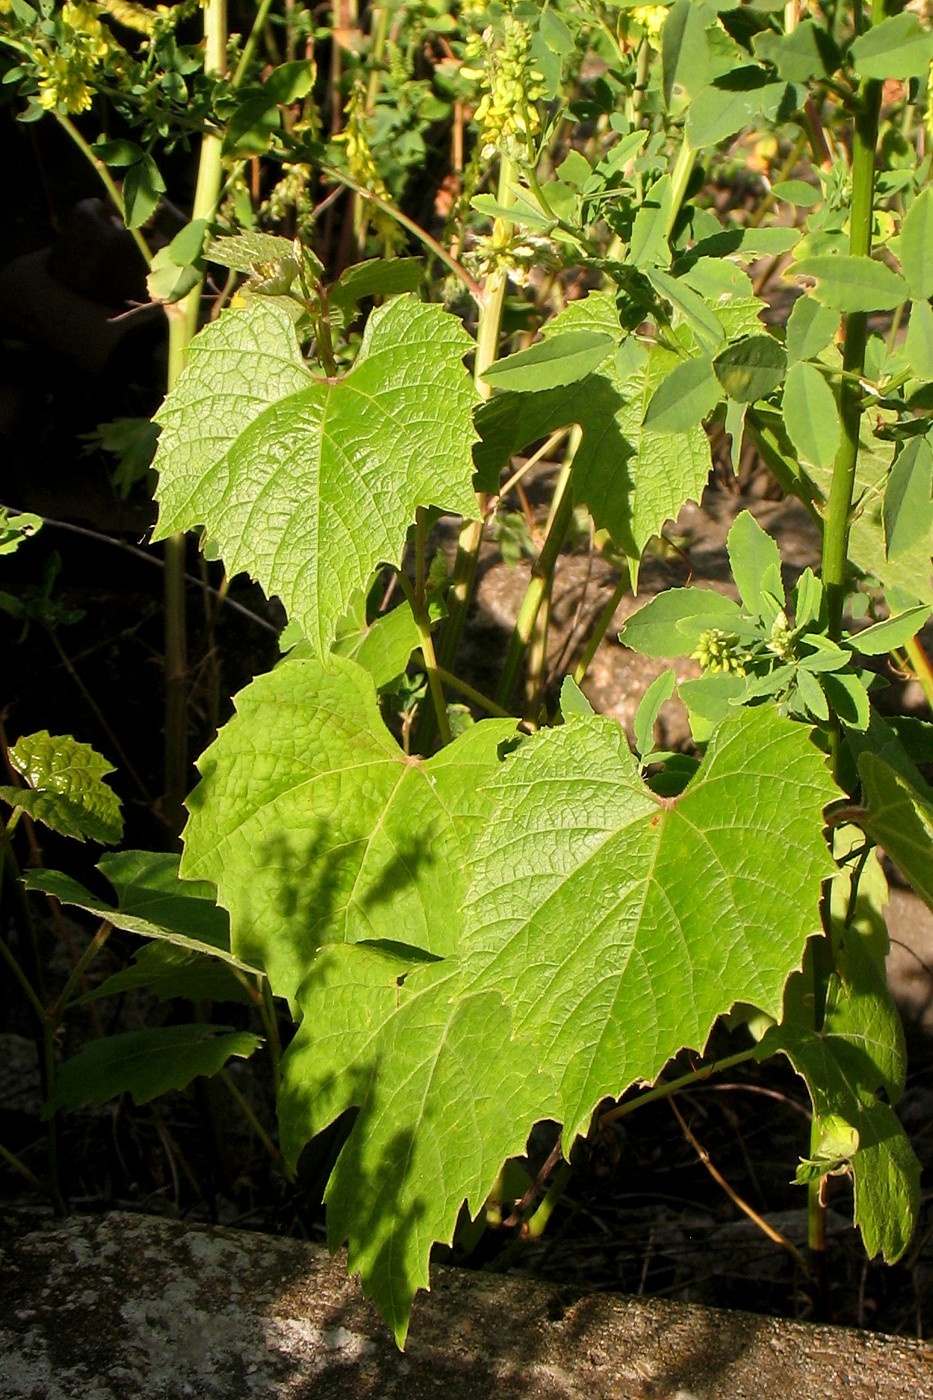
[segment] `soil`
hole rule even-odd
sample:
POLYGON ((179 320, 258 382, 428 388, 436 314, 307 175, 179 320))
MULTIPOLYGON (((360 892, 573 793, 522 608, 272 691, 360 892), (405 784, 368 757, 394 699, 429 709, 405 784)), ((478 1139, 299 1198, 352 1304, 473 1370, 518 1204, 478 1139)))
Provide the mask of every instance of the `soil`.
MULTIPOLYGON (((36 540, 0 562, 0 590, 32 604, 29 626, 0 611, 0 642, 5 658, 0 701, 8 739, 43 728, 91 742, 118 767, 113 781, 125 804, 127 847, 167 848, 170 837, 159 816, 163 658, 160 559, 145 541, 153 510, 144 485, 121 499, 101 455, 83 455, 81 434, 114 417, 152 413, 163 375, 164 345, 159 315, 112 321, 132 291, 107 279, 115 267, 132 284, 122 236, 76 176, 68 175, 66 207, 37 207, 0 250, 0 435, 3 448, 0 502, 50 518, 36 540), (51 605, 39 606, 51 570, 55 570, 51 605)), ((679 1094, 676 1106, 733 1195, 714 1181, 667 1103, 649 1107, 576 1151, 574 1176, 544 1239, 520 1250, 512 1265, 589 1289, 611 1289, 845 1323, 923 1337, 933 1329, 933 1052, 933 922, 928 912, 894 883, 892 980, 908 1022, 911 1073, 899 1111, 924 1168, 923 1206, 915 1240, 898 1266, 866 1260, 852 1228, 847 1180, 832 1182, 826 1285, 804 1274, 789 1249, 770 1238, 735 1204, 738 1196, 784 1239, 802 1249, 807 1229, 802 1192, 789 1181, 808 1141, 807 1095, 800 1081, 780 1062, 679 1094)), ((220 1083, 199 1081, 194 1091, 138 1108, 127 1100, 66 1115, 59 1148, 70 1205, 90 1213, 120 1208, 275 1231, 301 1229, 320 1236, 320 1193, 335 1135, 306 1158, 299 1191, 289 1188, 220 1083)), ((190 748, 198 754, 231 711, 230 696, 275 661, 281 614, 246 578, 232 580, 228 605, 217 603, 218 567, 205 565, 193 548, 189 558, 190 748)), ((816 558, 816 534, 802 507, 770 498, 770 481, 761 469, 748 473, 742 496, 731 478, 717 475, 700 504, 688 506, 642 572, 640 597, 689 579, 726 589, 724 536, 738 509, 747 504, 781 544, 789 579, 816 558)), ((45 1171, 46 1130, 40 1119, 39 1073, 30 1014, 14 983, 0 981, 0 1141, 40 1177, 45 1171)), ((582 546, 565 555, 554 588, 550 660, 568 668, 615 582, 610 566, 582 546)), ((527 579, 527 563, 510 570, 490 554, 482 562, 476 616, 468 643, 472 679, 482 688, 489 659, 507 636, 527 579)), ((586 690, 594 704, 629 727, 638 701, 663 664, 636 657, 613 639, 635 599, 626 598, 590 669, 586 690)), ((129 995, 70 1016, 59 1047, 65 1056, 90 1035, 190 1015, 190 1009, 129 995)), ((94 929, 59 913, 40 909, 41 954, 50 992, 62 984, 94 929)), ((24 855, 94 884, 98 852, 43 832, 24 855)), ((231 1071, 262 1124, 274 1132, 273 1093, 261 1055, 231 1071)), ((95 981, 127 964, 136 944, 117 932, 92 968, 95 981)), ((686 740, 683 712, 671 701, 662 715, 662 742, 673 747, 686 740)), ((486 1240, 467 1263, 494 1266, 515 1233, 505 1230, 486 1240)), ((919 687, 894 683, 884 703, 922 714, 919 687)), ((0 1196, 23 1200, 30 1188, 0 1162, 0 1196)), ((530 1156, 536 1167, 552 1145, 545 1127, 533 1134, 530 1156)), ((221 1018, 233 1026, 249 1025, 248 1008, 224 1005, 221 1018)), ((23 161, 23 142, 48 139, 31 132, 10 138, 23 161)))

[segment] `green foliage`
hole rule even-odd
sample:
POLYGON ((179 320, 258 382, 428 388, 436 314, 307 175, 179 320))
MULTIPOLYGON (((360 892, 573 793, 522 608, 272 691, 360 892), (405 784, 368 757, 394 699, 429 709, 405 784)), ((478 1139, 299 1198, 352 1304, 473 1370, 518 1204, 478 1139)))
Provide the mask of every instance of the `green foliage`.
POLYGON ((52 736, 45 730, 21 738, 9 751, 10 763, 28 786, 24 787, 0 786, 0 799, 61 834, 81 840, 91 839, 106 844, 117 844, 121 838, 123 827, 119 798, 103 779, 115 769, 90 746, 67 736, 52 736))
MULTIPOLYGON (((452 1241, 464 1203, 475 1221, 507 1158, 521 1154, 535 1121, 558 1119, 567 1156, 607 1099, 656 1080, 682 1048, 702 1053, 715 1026, 738 1002, 774 1024, 747 1058, 785 1054, 806 1082, 815 1108, 813 1140, 796 1173, 815 1215, 832 1176, 852 1174, 856 1219, 869 1254, 902 1255, 917 1215, 919 1170, 893 1109, 906 1073, 902 1033, 882 976, 887 942, 875 841, 929 903, 933 797, 914 760, 930 736, 885 725, 873 710, 870 659, 903 652, 925 678, 917 635, 933 609, 933 339, 930 162, 917 143, 933 35, 917 14, 803 19, 775 3, 728 9, 695 0, 664 7, 531 5, 371 7, 371 29, 334 34, 296 5, 279 17, 287 42, 264 73, 249 32, 211 73, 179 38, 183 7, 136 15, 146 37, 127 48, 87 6, 61 6, 46 22, 19 0, 0 23, 27 118, 84 113, 98 90, 131 134, 92 147, 105 170, 120 172, 125 222, 138 231, 160 202, 165 154, 195 129, 228 175, 224 207, 194 216, 151 261, 149 290, 177 318, 212 261, 243 280, 195 341, 159 415, 157 539, 194 529, 231 574, 244 570, 283 603, 293 650, 236 696, 235 713, 200 758, 180 863, 132 852, 100 862, 118 896, 112 905, 58 872, 33 872, 27 882, 149 941, 95 997, 146 984, 159 996, 281 997, 299 1025, 282 1064, 281 1144, 292 1169, 309 1139, 356 1110, 327 1188, 328 1226, 402 1343, 436 1241, 452 1241), (654 658, 694 657, 702 674, 679 684, 667 669, 637 708, 634 757, 618 724, 593 712, 580 687, 599 634, 572 677, 544 673, 550 597, 563 546, 580 527, 636 586, 644 553, 708 483, 713 445, 736 464, 749 443, 822 530, 822 561, 789 584, 777 545, 746 511, 729 530, 726 592, 694 585, 657 594, 627 618, 622 642, 654 658), (493 701, 457 672, 458 642, 485 539, 513 564, 523 550, 535 560, 493 701), (553 434, 567 451, 540 535, 512 464, 553 434), (655 722, 675 690, 691 716, 691 752, 658 752, 655 722), (311 38, 339 41, 341 65, 322 75, 292 55, 311 38), (768 284, 778 265, 747 266, 791 253, 783 273, 796 298, 783 326, 768 284), (428 536, 441 511, 462 520, 452 564, 428 536), (907 81, 909 122, 880 108, 885 78, 907 81), (261 161, 270 195, 258 205, 243 178, 247 161, 261 161), (339 248, 319 215, 341 196, 347 209, 339 248), (741 170, 745 192, 723 218, 715 210, 741 170), (509 712, 524 664, 523 702, 509 712)), ((64 1065, 49 1110, 130 1090, 139 1102, 256 1049, 256 1036, 197 1024, 101 1041, 64 1065)), ((74 834, 120 839, 100 760, 76 743, 37 736, 13 757, 33 786, 0 790, 16 808, 74 834)))

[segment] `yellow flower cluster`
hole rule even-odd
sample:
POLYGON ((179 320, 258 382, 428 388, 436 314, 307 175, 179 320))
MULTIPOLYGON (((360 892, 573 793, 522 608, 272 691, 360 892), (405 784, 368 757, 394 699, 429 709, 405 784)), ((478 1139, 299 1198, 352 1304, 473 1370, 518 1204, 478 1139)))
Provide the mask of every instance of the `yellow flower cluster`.
POLYGON ((79 0, 74 3, 69 0, 63 6, 60 18, 64 33, 54 53, 37 53, 39 103, 46 110, 60 109, 67 113, 79 113, 90 107, 93 93, 91 84, 95 73, 116 46, 109 32, 101 23, 93 7, 79 0))
MULTIPOLYGON (((347 117, 347 126, 334 140, 345 146, 349 174, 362 187, 382 199, 391 201, 390 193, 379 172, 373 156, 366 129, 366 88, 362 82, 356 82, 344 110, 347 117)), ((397 224, 377 207, 373 208, 369 219, 379 235, 391 248, 403 246, 404 238, 397 224)))
POLYGON ((649 43, 656 47, 669 12, 668 6, 655 4, 635 7, 631 12, 631 18, 645 30, 649 43))
POLYGON ((464 77, 482 80, 485 91, 475 113, 475 120, 480 128, 483 159, 489 159, 499 151, 527 156, 530 139, 540 131, 540 118, 535 104, 547 94, 544 75, 535 68, 531 53, 532 33, 526 24, 508 14, 504 20, 502 41, 497 43, 493 28, 487 28, 481 36, 471 36, 466 49, 468 65, 461 70, 464 77), (509 152, 509 146, 519 144, 519 152, 509 152))
POLYGON ((693 659, 697 660, 704 670, 734 674, 741 677, 746 676, 746 664, 750 658, 746 648, 742 647, 736 634, 725 632, 718 628, 711 628, 700 636, 698 645, 692 654, 693 659))

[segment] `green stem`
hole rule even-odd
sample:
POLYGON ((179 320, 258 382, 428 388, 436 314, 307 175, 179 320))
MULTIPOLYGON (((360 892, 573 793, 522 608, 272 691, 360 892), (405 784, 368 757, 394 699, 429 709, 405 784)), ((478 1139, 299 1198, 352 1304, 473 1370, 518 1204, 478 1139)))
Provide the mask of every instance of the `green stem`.
POLYGON ((416 592, 407 576, 400 570, 397 575, 401 587, 410 605, 418 634, 438 729, 443 745, 450 743, 452 738, 446 704, 431 632, 430 622, 423 604, 419 602, 416 592))
MULTIPOLYGON (((447 599, 448 615, 442 629, 438 654, 439 663, 447 670, 452 670, 473 590, 483 533, 486 498, 480 497, 480 520, 466 522, 461 531, 447 599)), ((479 312, 474 369, 474 382, 478 393, 486 401, 491 395, 491 389, 482 378, 487 368, 496 361, 508 276, 502 268, 491 273, 478 297, 479 312)), ((500 166, 497 196, 498 204, 508 208, 513 202, 513 171, 511 161, 503 155, 500 166)), ((512 226, 507 220, 497 219, 494 225, 493 241, 505 245, 511 236, 512 226)))
POLYGON ((42 1190, 42 1183, 19 1158, 0 1143, 0 1158, 15 1171, 19 1173, 36 1190, 42 1190))
POLYGON ((756 1058, 759 1052, 758 1045, 751 1048, 714 1062, 706 1066, 702 1066, 677 1078, 657 1085, 634 1098, 623 1103, 601 1115, 599 1120, 601 1128, 618 1121, 648 1104, 657 1101, 719 1073, 756 1058))
POLYGON ((694 166, 696 154, 684 135, 671 176, 672 196, 670 213, 664 235, 669 238, 681 208, 686 191, 694 166))
POLYGON ((59 1024, 69 1004, 73 989, 80 980, 85 969, 104 945, 109 937, 113 927, 108 921, 103 921, 76 964, 63 989, 49 1015, 55 1026, 59 1024))
MULTIPOLYGON (((125 207, 122 194, 112 178, 107 167, 95 154, 93 150, 77 128, 65 114, 55 110, 53 114, 60 125, 94 169, 125 224, 125 207)), ((135 227, 128 230, 147 266, 151 265, 152 253, 140 230, 135 227)))
MULTIPOLYGON (((165 656, 164 817, 174 837, 179 835, 184 819, 183 801, 187 788, 187 657, 185 591, 185 536, 179 533, 166 538, 164 557, 165 656)), ((165 307, 169 328, 168 390, 173 388, 184 366, 187 347, 197 330, 203 283, 201 278, 184 299, 165 307)), ((192 219, 214 219, 222 178, 222 140, 210 132, 202 137, 192 219)), ((204 13, 205 50, 204 69, 206 76, 218 76, 225 70, 227 45, 225 0, 207 0, 204 13)))
POLYGON ((909 661, 913 669, 916 678, 922 689, 929 706, 933 711, 933 667, 919 639, 915 637, 906 643, 905 650, 909 661))
POLYGON ((570 465, 565 464, 555 489, 550 522, 541 552, 532 569, 532 575, 516 620, 495 698, 497 703, 506 706, 511 700, 521 663, 532 637, 538 613, 549 586, 557 560, 571 522, 573 511, 573 496, 570 487, 570 465))
POLYGON ((618 605, 630 586, 630 577, 627 569, 620 577, 612 593, 600 613, 595 626, 588 640, 587 645, 573 673, 573 679, 577 685, 581 685, 594 656, 610 625, 618 605))
POLYGON ((549 1223, 553 1211, 563 1196, 572 1177, 573 1170, 569 1163, 562 1163, 542 1200, 534 1212, 528 1219, 523 1233, 526 1239, 533 1240, 540 1238, 549 1223))
POLYGON ((281 1151, 268 1135, 250 1105, 235 1084, 227 1069, 220 1069, 219 1077, 234 1099, 246 1120, 270 1158, 276 1163, 280 1163, 282 1159, 281 1151))
MULTIPOLYGON (((836 640, 840 638, 846 587, 850 517, 856 474, 862 407, 857 381, 863 372, 867 337, 867 314, 850 312, 846 317, 843 353, 843 370, 847 373, 840 383, 839 400, 842 440, 835 462, 825 519, 822 558, 822 577, 827 596, 829 615, 829 635, 836 640)), ((852 193, 849 250, 851 255, 868 256, 871 250, 875 163, 882 84, 868 79, 860 86, 853 135, 852 193)), ((883 0, 872 0, 872 22, 877 23, 884 15, 883 0)))
POLYGON ((452 673, 438 665, 437 669, 440 680, 446 685, 492 715, 501 718, 513 718, 510 712, 452 673))
POLYGON ((247 71, 270 10, 273 0, 260 0, 256 15, 233 76, 232 85, 235 88, 239 87, 247 71))

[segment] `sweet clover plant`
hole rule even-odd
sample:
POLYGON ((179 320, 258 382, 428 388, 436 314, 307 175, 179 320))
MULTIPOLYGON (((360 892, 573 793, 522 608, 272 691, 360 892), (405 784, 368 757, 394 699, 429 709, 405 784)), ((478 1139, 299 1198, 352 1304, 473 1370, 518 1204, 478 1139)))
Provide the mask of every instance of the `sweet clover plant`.
MULTIPOLYGON (((376 6, 345 99, 348 122, 329 143, 309 96, 298 121, 275 122, 258 86, 251 137, 284 162, 285 180, 316 162, 354 192, 348 231, 364 259, 333 270, 314 253, 300 198, 294 238, 214 218, 204 259, 241 277, 233 302, 195 337, 159 416, 157 540, 197 531, 230 572, 245 571, 281 600, 290 622, 283 660, 235 697, 235 713, 197 762, 201 777, 189 797, 176 901, 214 889, 226 928, 211 948, 175 928, 175 945, 225 960, 286 1002, 298 1028, 281 1061, 281 1147, 292 1170, 309 1140, 341 1120, 345 1139, 326 1191, 328 1230, 403 1345, 416 1291, 428 1285, 431 1248, 481 1212, 506 1160, 522 1155, 535 1122, 560 1122, 564 1154, 633 1085, 657 1097, 665 1067, 685 1047, 701 1055, 720 1017, 746 1026, 728 1064, 783 1054, 805 1080, 813 1102, 812 1144, 797 1173, 810 1196, 811 1246, 819 1251, 827 1177, 852 1174, 855 1218, 868 1254, 896 1260, 908 1245, 918 1207, 919 1168, 894 1109, 906 1073, 903 1034, 885 979, 881 848, 923 899, 933 900, 933 795, 920 770, 933 749, 929 723, 885 720, 872 703, 880 659, 895 652, 933 696, 933 676, 917 635, 932 610, 933 223, 927 94, 933 39, 926 8, 691 0, 659 5, 516 3, 376 6), (694 657, 701 674, 675 687, 689 715, 694 745, 683 755, 656 750, 653 721, 676 685, 669 670, 641 702, 633 754, 619 724, 592 711, 581 690, 588 664, 652 542, 708 482, 713 452, 738 469, 744 444, 820 527, 823 557, 790 585, 776 544, 746 511, 728 533, 732 592, 692 586, 661 593, 630 614, 620 640, 652 658, 694 657), (540 446, 565 453, 495 696, 483 696, 457 666, 483 538, 513 485, 513 458, 540 446), (568 536, 584 516, 619 569, 619 586, 556 700, 541 672, 551 584, 568 536), (455 118, 461 144, 428 233, 402 207, 429 128, 455 118), (745 151, 769 157, 755 205, 719 218, 711 193, 745 151), (455 556, 437 554, 432 529, 440 511, 461 521, 455 556), (427 73, 411 63, 415 36, 433 57, 427 73)), ((234 169, 245 142, 242 106, 220 143, 234 169)), ((31 881, 87 906, 87 894, 41 874, 31 881)))

